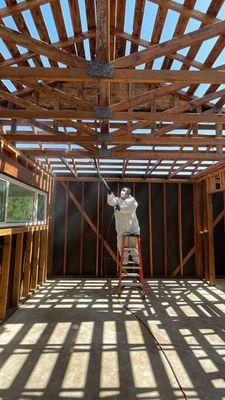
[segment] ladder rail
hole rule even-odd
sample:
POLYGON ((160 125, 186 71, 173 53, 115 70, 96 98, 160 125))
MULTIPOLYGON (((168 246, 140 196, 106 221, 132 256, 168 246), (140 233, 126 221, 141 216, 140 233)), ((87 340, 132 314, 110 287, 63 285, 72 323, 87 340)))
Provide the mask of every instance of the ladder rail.
POLYGON ((122 243, 121 256, 119 266, 119 271, 118 290, 120 295, 123 286, 136 287, 134 288, 140 287, 143 295, 145 295, 144 281, 143 268, 143 263, 141 247, 141 238, 139 234, 124 234, 122 237, 122 243), (137 251, 138 262, 137 263, 133 261, 132 265, 124 264, 124 260, 125 252, 129 251, 136 249, 137 251), (136 247, 129 247, 129 237, 136 237, 136 247), (133 282, 127 282, 123 279, 133 279, 133 282), (130 269, 133 272, 126 272, 130 269), (128 246, 127 244, 126 237, 128 240, 128 246))

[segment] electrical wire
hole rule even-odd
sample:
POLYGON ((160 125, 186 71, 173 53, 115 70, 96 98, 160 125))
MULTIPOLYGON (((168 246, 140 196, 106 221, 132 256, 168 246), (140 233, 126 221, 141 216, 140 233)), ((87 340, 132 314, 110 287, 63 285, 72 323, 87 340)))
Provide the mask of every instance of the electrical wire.
MULTIPOLYGON (((184 390, 174 369, 170 361, 170 360, 162 346, 157 339, 145 321, 144 321, 133 311, 126 305, 121 302, 117 293, 116 299, 122 307, 135 317, 143 326, 152 337, 156 346, 162 353, 166 361, 170 368, 175 379, 182 394, 184 399, 188 400, 188 398, 184 390)), ((107 264, 107 260, 105 256, 104 261, 104 273, 110 293, 111 293, 112 296, 114 294, 111 286, 111 282, 109 278, 107 276, 107 270, 106 266, 107 264)), ((114 213, 113 213, 109 222, 107 231, 106 236, 106 242, 108 243, 109 234, 111 225, 114 215, 114 213)), ((145 291, 145 297, 149 298, 148 297, 145 291)), ((105 255, 106 253, 106 249, 104 249, 105 251, 105 255)))

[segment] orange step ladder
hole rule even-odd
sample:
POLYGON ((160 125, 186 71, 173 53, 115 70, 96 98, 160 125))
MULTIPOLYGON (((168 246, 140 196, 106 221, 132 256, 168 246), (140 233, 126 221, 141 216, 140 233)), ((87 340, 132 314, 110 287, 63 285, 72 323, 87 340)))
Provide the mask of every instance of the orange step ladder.
POLYGON ((125 233, 122 237, 122 246, 120 263, 119 268, 119 275, 118 290, 120 295, 122 291, 122 288, 127 287, 139 288, 142 292, 142 296, 145 297, 144 279, 143 272, 143 268, 141 246, 141 241, 140 234, 133 234, 125 233), (138 258, 138 262, 133 260, 135 259, 129 260, 130 256, 135 249, 138 255, 133 258, 138 258), (130 238, 135 238, 136 240, 135 246, 130 247, 130 238), (125 252, 127 252, 128 257, 126 257, 128 262, 124 264, 125 252))

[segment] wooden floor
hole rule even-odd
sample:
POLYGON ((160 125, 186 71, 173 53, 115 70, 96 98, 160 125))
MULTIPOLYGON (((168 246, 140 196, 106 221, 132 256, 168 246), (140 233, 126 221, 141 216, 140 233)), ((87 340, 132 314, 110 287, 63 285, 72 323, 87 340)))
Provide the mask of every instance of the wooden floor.
MULTIPOLYGON (((141 399, 158 400, 183 399, 184 397, 164 356, 145 327, 118 302, 116 291, 116 281, 111 281, 113 290, 109 291, 106 279, 64 280, 49 280, 40 292, 30 299, 0 327, 0 400, 55 399, 101 399, 128 400, 141 399)), ((146 281, 147 297, 144 303, 136 290, 124 290, 120 300, 145 321, 163 348, 188 399, 195 400, 221 400, 225 398, 225 282, 220 280, 217 288, 208 286, 199 280, 154 279, 146 281)))

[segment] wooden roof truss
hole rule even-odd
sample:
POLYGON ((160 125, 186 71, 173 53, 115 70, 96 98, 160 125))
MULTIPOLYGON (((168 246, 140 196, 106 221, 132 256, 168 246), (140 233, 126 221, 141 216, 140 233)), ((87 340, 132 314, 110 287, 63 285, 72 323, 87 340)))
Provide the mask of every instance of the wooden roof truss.
POLYGON ((1 137, 58 176, 82 177, 87 175, 96 177, 99 173, 124 178, 137 177, 194 178, 225 160, 225 66, 221 56, 225 50, 225 7, 224 0, 206 0, 203 5, 209 7, 200 10, 195 0, 184 0, 183 4, 174 0, 87 0, 69 0, 65 2, 58 0, 5 0, 5 6, 0 9, 0 114, 1 137), (164 31, 169 31, 169 39, 164 40, 164 31))

